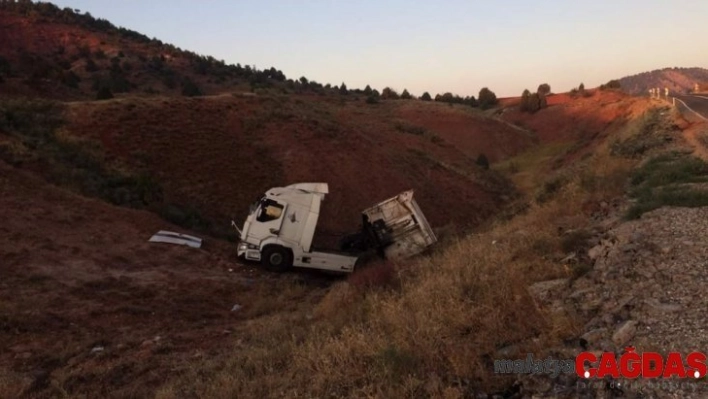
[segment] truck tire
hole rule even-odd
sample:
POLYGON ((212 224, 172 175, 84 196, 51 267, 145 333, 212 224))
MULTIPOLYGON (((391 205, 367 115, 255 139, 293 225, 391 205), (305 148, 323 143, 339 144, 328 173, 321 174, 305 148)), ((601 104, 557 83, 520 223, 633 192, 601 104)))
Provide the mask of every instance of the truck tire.
POLYGON ((292 267, 293 259, 292 253, 289 249, 276 245, 269 245, 264 248, 261 254, 261 264, 267 269, 280 272, 285 271, 292 267))

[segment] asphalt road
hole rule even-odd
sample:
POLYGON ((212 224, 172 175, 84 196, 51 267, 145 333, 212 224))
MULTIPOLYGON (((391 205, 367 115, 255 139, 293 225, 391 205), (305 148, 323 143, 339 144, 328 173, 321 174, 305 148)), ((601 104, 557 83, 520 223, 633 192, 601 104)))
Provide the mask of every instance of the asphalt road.
POLYGON ((708 94, 691 94, 689 95, 679 95, 675 96, 677 100, 677 104, 683 113, 694 118, 702 119, 704 121, 708 121, 708 94))

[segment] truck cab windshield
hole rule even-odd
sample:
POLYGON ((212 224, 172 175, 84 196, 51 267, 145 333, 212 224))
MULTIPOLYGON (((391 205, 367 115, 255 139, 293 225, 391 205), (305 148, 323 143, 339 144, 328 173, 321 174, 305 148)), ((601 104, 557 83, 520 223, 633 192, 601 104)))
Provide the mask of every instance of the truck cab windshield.
POLYGON ((283 210, 284 206, 271 199, 263 199, 260 203, 260 208, 256 220, 260 222, 266 222, 279 219, 282 215, 283 210))

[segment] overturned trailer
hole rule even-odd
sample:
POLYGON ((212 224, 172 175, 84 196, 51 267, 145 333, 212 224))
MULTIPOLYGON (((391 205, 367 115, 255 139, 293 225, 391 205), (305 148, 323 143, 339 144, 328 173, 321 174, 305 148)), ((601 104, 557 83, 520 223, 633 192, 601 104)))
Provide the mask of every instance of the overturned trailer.
POLYGON ((403 192, 362 211, 362 224, 359 231, 346 237, 341 244, 340 251, 312 251, 312 244, 319 217, 321 205, 329 191, 327 183, 300 183, 268 190, 259 200, 252 204, 239 236, 238 255, 243 259, 261 262, 265 267, 275 270, 285 270, 291 267, 302 267, 349 273, 353 271, 362 253, 374 250, 387 259, 401 259, 419 254, 438 240, 414 198, 412 190, 403 192))

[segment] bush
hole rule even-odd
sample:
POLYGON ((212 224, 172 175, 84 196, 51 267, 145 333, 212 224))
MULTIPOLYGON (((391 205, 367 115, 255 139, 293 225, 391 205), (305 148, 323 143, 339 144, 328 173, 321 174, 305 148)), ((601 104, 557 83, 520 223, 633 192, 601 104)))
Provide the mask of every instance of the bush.
POLYGON ((182 83, 182 95, 189 97, 199 96, 203 95, 200 89, 196 84, 196 83, 189 78, 185 77, 182 83))
POLYGON ((79 85, 80 79, 78 75, 77 75, 72 71, 62 71, 59 76, 59 79, 61 83, 69 87, 76 88, 78 88, 78 83, 79 85))
POLYGON ((619 89, 621 88, 621 84, 619 80, 610 80, 605 84, 601 85, 600 88, 601 90, 612 89, 619 89))
POLYGON ((366 103, 369 104, 378 104, 379 102, 378 96, 373 95, 369 95, 366 100, 366 103))
POLYGON ((688 156, 678 153, 671 153, 658 156, 651 159, 633 173, 631 180, 630 196, 636 200, 635 204, 628 210, 625 216, 628 219, 636 219, 644 213, 665 206, 672 206, 695 207, 708 206, 708 191, 692 184, 697 183, 703 184, 708 182, 708 163, 699 158, 688 156))
POLYGON ((86 62, 85 69, 88 72, 95 72, 99 70, 98 66, 97 65, 93 60, 89 58, 86 62))
POLYGON ((419 126, 410 124, 402 121, 398 121, 394 123, 394 128, 399 131, 402 132, 417 135, 424 135, 428 130, 423 127, 419 126))
POLYGON ((431 96, 428 92, 424 92, 422 96, 421 95, 420 100, 425 101, 430 101, 432 100, 431 96))
POLYGON ((490 165, 489 161, 485 154, 480 154, 477 159, 476 162, 476 164, 483 168, 483 169, 488 170, 490 166, 490 165))
POLYGON ((98 89, 96 96, 96 100, 105 100, 114 98, 114 96, 109 87, 103 86, 98 89))
POLYGON ((11 72, 11 66, 9 61, 5 58, 1 56, 0 57, 0 77, 7 76, 5 77, 10 76, 11 72))
POLYGON ((408 89, 404 89, 404 91, 402 93, 400 98, 405 100, 410 99, 412 98, 411 94, 406 90, 408 89))

